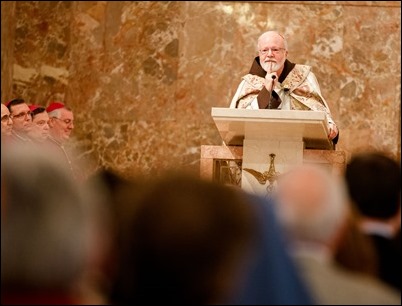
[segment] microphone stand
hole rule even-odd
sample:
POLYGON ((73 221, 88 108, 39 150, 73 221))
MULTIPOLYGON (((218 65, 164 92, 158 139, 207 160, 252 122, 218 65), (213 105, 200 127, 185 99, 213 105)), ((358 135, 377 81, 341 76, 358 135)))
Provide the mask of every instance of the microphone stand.
POLYGON ((271 108, 272 92, 274 87, 274 82, 276 78, 276 77, 277 76, 273 75, 271 76, 272 80, 271 90, 269 92, 270 94, 269 98, 268 109, 272 109, 271 108))

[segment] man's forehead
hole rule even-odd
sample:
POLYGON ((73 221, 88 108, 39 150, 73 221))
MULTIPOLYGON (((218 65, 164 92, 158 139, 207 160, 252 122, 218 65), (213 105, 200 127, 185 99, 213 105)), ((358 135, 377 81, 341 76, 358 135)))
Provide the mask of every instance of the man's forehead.
POLYGON ((268 34, 262 37, 261 41, 259 41, 263 44, 272 43, 280 44, 283 44, 283 40, 281 36, 277 34, 273 33, 274 34, 268 34))
POLYGON ((23 103, 19 104, 11 106, 11 112, 15 113, 23 111, 30 111, 30 110, 27 104, 26 103, 23 103))
POLYGON ((41 112, 43 113, 39 113, 34 116, 34 121, 42 120, 44 119, 49 120, 49 116, 47 112, 41 112))
POLYGON ((72 111, 65 108, 61 109, 60 110, 60 114, 64 117, 66 117, 73 118, 73 113, 72 111))

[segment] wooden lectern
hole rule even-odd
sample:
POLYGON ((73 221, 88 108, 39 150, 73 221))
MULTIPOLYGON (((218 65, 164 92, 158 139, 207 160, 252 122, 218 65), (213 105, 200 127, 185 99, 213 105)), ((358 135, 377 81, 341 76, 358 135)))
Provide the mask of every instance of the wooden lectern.
MULTIPOLYGON (((324 112, 313 111, 279 110, 262 109, 258 110, 222 108, 212 108, 211 114, 223 141, 223 148, 231 150, 242 146, 241 158, 242 160, 241 187, 247 191, 261 194, 265 194, 274 188, 275 177, 285 172, 292 166, 306 162, 305 156, 307 151, 314 150, 318 152, 326 151, 335 153, 332 141, 328 139, 327 119, 324 112)), ((201 167, 203 167, 203 154, 208 149, 207 145, 201 147, 201 167)), ((344 166, 345 162, 344 153, 341 162, 344 166)), ((205 169, 201 169, 201 175, 205 174, 205 169)))

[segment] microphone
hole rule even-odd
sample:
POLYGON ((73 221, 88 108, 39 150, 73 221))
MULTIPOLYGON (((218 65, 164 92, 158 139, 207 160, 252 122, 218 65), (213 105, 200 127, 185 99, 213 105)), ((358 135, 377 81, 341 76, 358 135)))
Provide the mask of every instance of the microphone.
POLYGON ((272 93, 274 89, 274 84, 276 77, 277 76, 273 74, 272 76, 271 74, 272 81, 271 90, 269 92, 270 96, 269 94, 269 98, 268 109, 271 109, 271 107, 272 93))
POLYGON ((271 94, 274 88, 274 82, 276 78, 276 75, 272 74, 274 75, 271 75, 272 81, 271 94))

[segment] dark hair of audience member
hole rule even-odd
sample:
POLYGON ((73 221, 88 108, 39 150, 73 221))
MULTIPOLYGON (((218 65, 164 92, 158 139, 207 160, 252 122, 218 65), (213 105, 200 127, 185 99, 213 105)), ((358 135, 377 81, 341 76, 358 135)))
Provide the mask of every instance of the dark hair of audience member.
POLYGON ((117 304, 136 303, 216 304, 227 302, 235 292, 250 256, 255 234, 255 215, 247 202, 247 198, 241 190, 205 181, 190 175, 174 173, 144 184, 139 197, 137 189, 131 198, 127 195, 126 202, 135 207, 125 234, 118 270, 111 295, 111 302, 117 304))
POLYGON ((20 104, 25 103, 25 100, 21 98, 17 98, 13 99, 7 102, 6 105, 11 112, 11 107, 15 105, 19 105, 20 104))
POLYGON ((35 108, 32 112, 31 110, 32 120, 35 116, 36 115, 40 113, 42 113, 46 111, 46 108, 41 106, 42 107, 39 107, 35 108))
POLYGON ((345 175, 350 196, 357 208, 364 216, 382 219, 386 219, 395 215, 400 208, 401 184, 401 171, 399 163, 381 152, 369 152, 362 154, 356 154, 347 165, 345 175))

